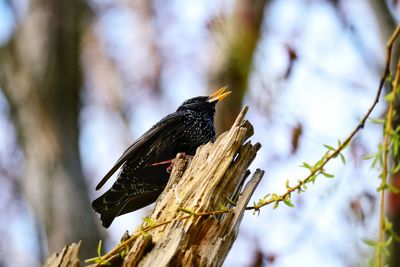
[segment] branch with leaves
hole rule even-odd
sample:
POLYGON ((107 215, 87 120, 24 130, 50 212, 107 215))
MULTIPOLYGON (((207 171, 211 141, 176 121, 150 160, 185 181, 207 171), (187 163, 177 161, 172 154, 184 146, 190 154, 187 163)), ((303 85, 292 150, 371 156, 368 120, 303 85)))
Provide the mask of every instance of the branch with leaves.
MULTIPOLYGON (((286 181, 286 185, 287 191, 279 195, 274 193, 265 195, 265 196, 252 206, 245 208, 248 210, 253 210, 258 211, 265 206, 274 203, 274 208, 278 207, 279 203, 284 202, 287 206, 293 207, 291 200, 291 196, 293 192, 301 193, 307 189, 306 183, 314 183, 316 179, 320 174, 328 178, 333 178, 334 175, 327 173, 324 168, 327 163, 333 159, 339 156, 344 164, 346 162, 342 152, 349 144, 360 130, 364 128, 366 122, 372 112, 378 103, 380 98, 386 81, 390 74, 390 65, 391 61, 393 44, 400 34, 400 25, 394 32, 388 42, 387 47, 385 68, 381 77, 378 89, 374 101, 364 116, 359 123, 343 142, 339 140, 336 148, 328 145, 323 145, 328 149, 322 157, 322 158, 312 165, 308 163, 303 163, 302 167, 309 169, 310 173, 303 179, 299 179, 297 184, 293 187, 289 186, 289 180, 286 181)), ((392 103, 392 112, 393 110, 394 103, 392 103)), ((394 97, 396 94, 392 92, 394 97)))
POLYGON ((100 241, 98 246, 97 251, 98 256, 90 259, 85 260, 86 263, 93 263, 97 266, 108 265, 114 258, 119 257, 124 258, 133 242, 140 236, 147 238, 150 234, 149 232, 158 228, 166 225, 171 223, 175 221, 183 221, 189 219, 194 219, 197 217, 205 217, 218 215, 230 212, 230 210, 219 210, 207 212, 198 212, 198 213, 185 209, 178 209, 181 211, 188 214, 176 218, 159 223, 154 222, 150 217, 144 218, 144 222, 148 224, 149 226, 140 229, 133 234, 122 239, 120 243, 105 255, 101 255, 102 246, 102 242, 100 241))
MULTIPOLYGON (((388 103, 388 108, 384 122, 384 130, 383 143, 379 145, 379 150, 375 157, 373 164, 378 162, 381 163, 381 183, 377 189, 380 194, 380 211, 379 234, 378 242, 370 242, 368 243, 376 247, 376 266, 380 267, 384 266, 384 262, 383 253, 389 255, 388 247, 392 243, 393 239, 399 239, 399 236, 393 231, 392 224, 385 216, 385 193, 387 189, 395 193, 399 193, 399 189, 388 183, 388 174, 394 174, 400 170, 400 163, 389 170, 389 154, 392 153, 396 158, 399 154, 400 140, 400 126, 393 130, 393 121, 398 115, 395 109, 395 102, 399 95, 400 65, 400 59, 397 63, 395 71, 394 80, 391 80, 392 75, 388 74, 386 78, 392 83, 392 91, 384 98, 388 103), (385 233, 388 234, 388 239, 385 238, 385 233)), ((388 51, 391 51, 394 42, 400 34, 400 27, 398 27, 394 33, 387 46, 388 51)), ((389 59, 389 63, 386 67, 387 70, 390 63, 389 59)))

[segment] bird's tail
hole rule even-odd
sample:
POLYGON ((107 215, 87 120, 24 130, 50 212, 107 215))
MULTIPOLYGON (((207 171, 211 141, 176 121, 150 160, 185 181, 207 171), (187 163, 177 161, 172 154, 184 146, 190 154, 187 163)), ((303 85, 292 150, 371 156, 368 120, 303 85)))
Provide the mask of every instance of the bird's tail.
POLYGON ((92 207, 95 211, 101 215, 100 218, 104 227, 107 228, 110 226, 115 217, 119 216, 124 208, 128 201, 127 195, 122 192, 117 192, 110 189, 98 198, 92 202, 92 207))
POLYGON ((101 215, 102 225, 106 228, 108 228, 116 217, 126 213, 131 212, 144 207, 156 201, 158 197, 161 193, 164 187, 159 187, 153 186, 148 190, 139 192, 126 190, 122 191, 117 191, 112 188, 106 192, 101 196, 92 202, 92 208, 101 215))

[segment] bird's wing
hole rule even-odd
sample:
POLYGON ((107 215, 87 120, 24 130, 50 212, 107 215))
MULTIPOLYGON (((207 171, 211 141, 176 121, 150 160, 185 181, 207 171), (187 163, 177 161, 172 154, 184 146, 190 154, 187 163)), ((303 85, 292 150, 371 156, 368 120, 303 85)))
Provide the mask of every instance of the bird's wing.
POLYGON ((177 124, 182 123, 182 120, 185 115, 185 112, 176 112, 167 116, 160 121, 134 142, 123 154, 117 161, 111 169, 103 178, 96 187, 96 190, 99 190, 116 171, 129 159, 135 155, 135 154, 146 146, 152 143, 163 133, 164 133, 167 127, 175 127, 177 124))

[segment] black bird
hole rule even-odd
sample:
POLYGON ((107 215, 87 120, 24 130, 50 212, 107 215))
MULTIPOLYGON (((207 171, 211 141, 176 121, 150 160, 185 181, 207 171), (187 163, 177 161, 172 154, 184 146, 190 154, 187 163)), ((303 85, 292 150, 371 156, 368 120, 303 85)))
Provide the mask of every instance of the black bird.
POLYGON ((157 123, 127 149, 96 187, 98 191, 112 175, 122 166, 121 170, 116 181, 110 189, 92 203, 93 209, 100 214, 103 226, 108 228, 116 216, 134 211, 155 202, 165 187, 169 179, 168 164, 164 164, 174 158, 176 154, 182 152, 193 156, 199 146, 215 139, 214 115, 216 103, 231 93, 224 87, 209 96, 196 97, 185 101, 174 113, 170 114, 157 123))

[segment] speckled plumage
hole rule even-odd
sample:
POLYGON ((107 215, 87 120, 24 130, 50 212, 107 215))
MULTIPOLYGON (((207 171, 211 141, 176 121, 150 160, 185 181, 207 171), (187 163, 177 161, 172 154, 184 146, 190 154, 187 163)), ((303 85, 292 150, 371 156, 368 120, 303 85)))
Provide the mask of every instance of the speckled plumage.
POLYGON ((158 198, 165 186, 169 178, 169 174, 167 171, 168 164, 153 165, 156 163, 173 159, 177 153, 183 152, 190 155, 194 155, 196 150, 199 146, 215 139, 215 131, 214 122, 215 106, 218 100, 213 99, 210 103, 210 97, 195 97, 186 101, 173 113, 167 116, 157 123, 133 144, 128 148, 114 166, 106 175, 96 188, 97 191, 120 167, 121 170, 116 181, 111 188, 98 198, 92 202, 92 206, 95 211, 101 214, 101 219, 104 227, 108 228, 115 217, 139 209, 152 203, 158 198))

